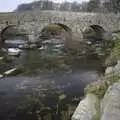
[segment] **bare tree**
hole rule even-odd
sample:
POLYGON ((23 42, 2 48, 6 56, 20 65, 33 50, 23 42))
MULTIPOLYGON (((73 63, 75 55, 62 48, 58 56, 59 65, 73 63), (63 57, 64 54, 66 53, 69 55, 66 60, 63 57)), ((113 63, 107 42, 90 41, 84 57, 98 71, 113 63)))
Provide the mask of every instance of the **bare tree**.
POLYGON ((100 8, 100 0, 90 0, 88 3, 88 11, 91 12, 95 12, 93 11, 98 12, 100 8))

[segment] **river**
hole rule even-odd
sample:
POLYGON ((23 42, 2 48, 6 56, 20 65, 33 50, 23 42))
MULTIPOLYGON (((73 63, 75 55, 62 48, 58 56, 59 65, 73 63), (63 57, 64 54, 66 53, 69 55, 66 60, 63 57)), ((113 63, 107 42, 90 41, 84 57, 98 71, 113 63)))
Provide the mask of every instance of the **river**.
POLYGON ((60 61, 55 56, 55 60, 51 58, 48 62, 44 57, 44 59, 40 57, 42 53, 38 50, 24 50, 21 56, 11 63, 15 66, 23 65, 24 67, 24 74, 16 75, 18 76, 10 76, 0 79, 0 119, 3 120, 8 120, 11 115, 13 114, 16 109, 16 106, 23 100, 23 96, 29 94, 33 92, 39 91, 41 95, 44 99, 44 102, 46 106, 55 106, 57 103, 56 95, 65 94, 66 98, 63 102, 66 104, 71 103, 76 97, 79 101, 81 99, 84 93, 84 89, 86 86, 88 84, 99 79, 101 74, 101 62, 97 59, 95 57, 89 56, 80 57, 79 59, 75 59, 71 62, 68 56, 66 62, 62 62, 65 60, 60 61), (58 68, 56 68, 56 63, 57 65, 58 68), (59 62, 55 62, 58 60, 59 62), (55 68, 54 70, 51 68, 55 68))

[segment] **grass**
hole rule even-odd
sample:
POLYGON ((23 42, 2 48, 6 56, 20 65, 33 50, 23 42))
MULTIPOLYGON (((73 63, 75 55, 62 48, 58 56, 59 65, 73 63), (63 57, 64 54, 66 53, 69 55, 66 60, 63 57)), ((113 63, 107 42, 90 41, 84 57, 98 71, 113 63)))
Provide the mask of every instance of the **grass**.
POLYGON ((64 29, 60 26, 55 24, 50 24, 45 27, 44 28, 44 29, 51 30, 60 30, 64 29))
POLYGON ((106 75, 105 78, 107 82, 108 85, 111 85, 115 83, 115 82, 119 82, 120 80, 120 76, 114 75, 115 74, 111 75, 106 75))
MULTIPOLYGON (((115 83, 115 82, 119 82, 120 81, 120 77, 114 74, 114 71, 113 73, 103 76, 105 77, 101 80, 99 80, 95 82, 90 84, 85 88, 85 92, 86 94, 88 93, 92 93, 98 96, 100 99, 103 98, 104 95, 109 86, 115 83)), ((113 66, 116 61, 120 59, 120 32, 116 38, 115 44, 113 49, 112 50, 111 54, 110 55, 106 61, 106 66, 112 65, 113 66)))
POLYGON ((105 75, 103 79, 101 80, 99 80, 95 82, 88 85, 85 89, 85 94, 90 93, 92 93, 96 95, 101 99, 105 96, 104 95, 106 92, 109 86, 114 84, 115 83, 120 81, 120 77, 113 74, 109 74, 111 75, 105 75))
POLYGON ((106 58, 105 64, 106 66, 113 65, 115 62, 116 64, 116 61, 120 59, 120 33, 119 33, 116 38, 115 41, 114 47, 111 52, 111 53, 107 59, 106 58))
POLYGON ((85 93, 87 94, 88 93, 92 93, 98 96, 98 98, 102 98, 104 95, 108 87, 108 86, 106 82, 106 81, 103 80, 99 80, 95 82, 88 85, 85 89, 85 93))

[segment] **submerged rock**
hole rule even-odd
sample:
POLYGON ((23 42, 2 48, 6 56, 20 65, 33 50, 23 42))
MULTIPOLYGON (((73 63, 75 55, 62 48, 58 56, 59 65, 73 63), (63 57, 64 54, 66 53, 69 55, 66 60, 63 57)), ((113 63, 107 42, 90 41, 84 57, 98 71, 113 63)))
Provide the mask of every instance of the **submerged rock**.
POLYGON ((12 56, 16 56, 20 55, 20 54, 22 51, 20 49, 16 48, 8 48, 8 55, 12 56))

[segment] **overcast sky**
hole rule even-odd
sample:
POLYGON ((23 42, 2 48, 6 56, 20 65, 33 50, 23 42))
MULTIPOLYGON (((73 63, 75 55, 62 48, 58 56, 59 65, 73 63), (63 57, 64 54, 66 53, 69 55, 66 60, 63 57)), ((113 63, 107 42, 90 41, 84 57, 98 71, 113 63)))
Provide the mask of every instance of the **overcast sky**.
MULTIPOLYGON (((29 3, 36 0, 0 0, 0 12, 9 12, 17 8, 18 5, 24 3, 29 3)), ((87 0, 53 0, 51 1, 57 2, 70 1, 70 2, 75 1, 81 2, 84 1, 89 1, 87 0)), ((38 0, 37 0, 35 1, 40 1, 38 0)))

